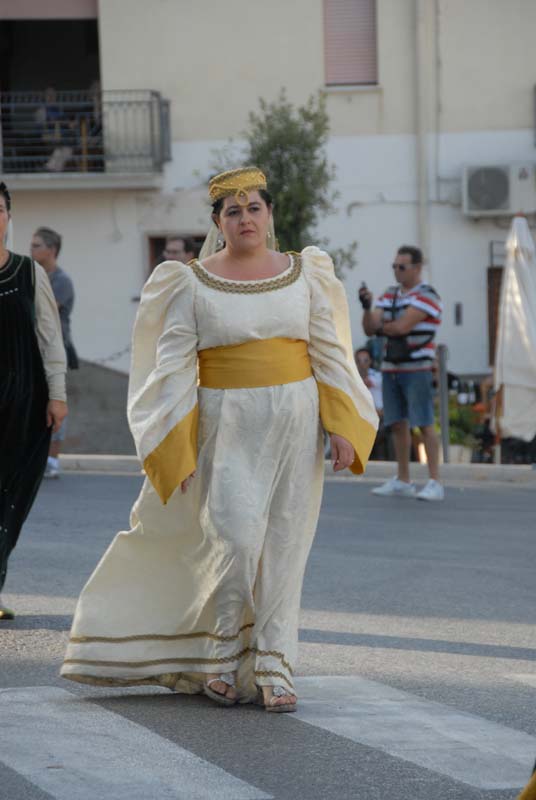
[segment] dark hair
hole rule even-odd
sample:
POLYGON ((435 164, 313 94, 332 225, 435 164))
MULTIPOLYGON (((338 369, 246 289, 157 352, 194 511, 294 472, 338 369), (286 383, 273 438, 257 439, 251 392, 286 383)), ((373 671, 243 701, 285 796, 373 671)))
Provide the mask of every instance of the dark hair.
POLYGON ((35 231, 35 235, 39 236, 43 241, 46 247, 54 249, 57 257, 60 252, 62 244, 62 239, 61 235, 52 229, 47 227, 40 227, 35 231))
POLYGON ((192 238, 183 236, 179 234, 175 235, 170 235, 166 237, 166 246, 173 241, 180 241, 183 243, 184 249, 186 253, 196 253, 196 246, 194 241, 192 238))
MULTIPOLYGON (((264 189, 258 189, 259 193, 261 197, 264 201, 267 206, 270 207, 273 205, 272 197, 268 191, 264 189)), ((212 206, 212 210, 214 215, 219 216, 221 212, 225 198, 219 198, 212 206)))
POLYGON ((401 255, 407 255, 411 256, 411 263, 416 265, 417 264, 423 264, 423 254, 421 249, 415 246, 407 245, 403 245, 398 249, 397 253, 401 255))
POLYGON ((6 204, 7 211, 10 212, 11 208, 11 197, 7 187, 4 182, 0 182, 0 194, 4 197, 6 204))
POLYGON ((366 346, 362 346, 355 350, 354 356, 356 356, 360 353, 362 352, 366 352, 372 360, 372 357, 370 351, 366 346))

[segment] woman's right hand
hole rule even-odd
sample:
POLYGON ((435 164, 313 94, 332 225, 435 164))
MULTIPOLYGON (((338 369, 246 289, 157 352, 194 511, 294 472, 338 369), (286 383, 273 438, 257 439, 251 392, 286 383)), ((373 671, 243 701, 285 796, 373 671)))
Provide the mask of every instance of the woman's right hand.
POLYGON ((191 475, 181 482, 181 493, 184 494, 186 493, 192 480, 195 476, 195 470, 191 475))

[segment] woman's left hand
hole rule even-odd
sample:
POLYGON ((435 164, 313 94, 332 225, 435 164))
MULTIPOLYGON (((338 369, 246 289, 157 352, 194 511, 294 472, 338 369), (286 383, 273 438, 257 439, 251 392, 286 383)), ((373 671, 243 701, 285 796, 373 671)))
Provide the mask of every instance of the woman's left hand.
POLYGON ((355 459, 355 452, 353 446, 342 436, 335 434, 330 434, 331 454, 331 458, 334 472, 340 471, 351 466, 355 459))

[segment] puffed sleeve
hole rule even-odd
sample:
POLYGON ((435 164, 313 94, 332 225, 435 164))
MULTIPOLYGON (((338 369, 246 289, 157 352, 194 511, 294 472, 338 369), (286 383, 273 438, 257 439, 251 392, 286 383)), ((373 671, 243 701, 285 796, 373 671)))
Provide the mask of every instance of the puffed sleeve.
POLYGON ((40 265, 35 262, 35 325, 38 343, 42 358, 49 392, 49 399, 54 400, 66 401, 66 393, 65 378, 67 366, 58 310, 48 275, 40 265))
POLYGON ((178 262, 164 262, 155 269, 143 290, 133 333, 132 358, 128 397, 128 417, 138 454, 148 477, 164 504, 183 480, 195 470, 197 454, 198 407, 197 398, 197 334, 194 309, 194 291, 193 276, 190 268, 178 262))
POLYGON ((327 432, 337 434, 348 440, 354 447, 355 459, 350 469, 356 474, 363 473, 375 439, 378 423, 378 418, 371 395, 359 374, 354 361, 347 299, 343 285, 335 276, 333 263, 328 254, 315 247, 306 247, 301 254, 304 275, 309 285, 311 302, 309 334, 309 353, 313 371, 318 387, 320 403, 320 414, 323 426, 327 432))

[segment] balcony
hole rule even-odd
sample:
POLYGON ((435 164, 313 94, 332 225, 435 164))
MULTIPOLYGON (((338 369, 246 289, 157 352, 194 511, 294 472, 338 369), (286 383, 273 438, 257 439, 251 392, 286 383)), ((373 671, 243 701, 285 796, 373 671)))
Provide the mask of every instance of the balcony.
POLYGON ((164 163, 171 159, 170 148, 169 102, 156 91, 63 91, 47 90, 47 92, 12 92, 0 94, 0 172, 8 177, 10 187, 17 189, 40 189, 135 188, 157 188, 161 183, 164 163))

